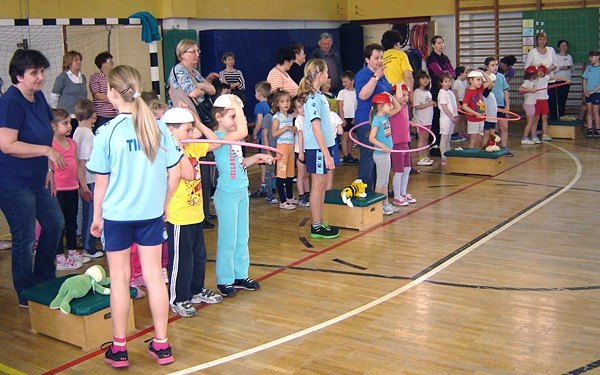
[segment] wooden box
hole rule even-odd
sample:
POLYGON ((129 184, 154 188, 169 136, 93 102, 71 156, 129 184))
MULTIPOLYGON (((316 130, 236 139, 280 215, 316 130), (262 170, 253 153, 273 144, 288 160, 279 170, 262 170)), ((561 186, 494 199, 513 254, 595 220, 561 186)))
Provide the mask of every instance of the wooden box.
POLYGON ((323 221, 332 226, 345 228, 356 229, 363 231, 379 224, 383 222, 382 202, 385 198, 385 195, 379 193, 371 192, 364 198, 359 198, 355 197, 351 199, 355 207, 350 207, 343 203, 340 196, 341 189, 335 189, 326 191, 325 202, 323 210, 323 221))
POLYGON ((574 139, 579 138, 581 128, 579 122, 554 121, 549 121, 548 128, 548 135, 553 138, 564 139, 574 139))
MULTIPOLYGON (((50 303, 54 299, 65 280, 76 275, 67 275, 62 277, 46 282, 24 290, 22 294, 23 298, 28 299, 31 324, 33 333, 40 333, 80 347, 85 351, 97 350, 102 343, 112 341, 113 335, 110 308, 110 296, 97 294, 90 291, 85 297, 73 299, 70 304, 71 308, 71 314, 64 314, 58 309, 54 310, 49 308, 50 303)), ((130 307, 127 325, 127 335, 136 332, 132 298, 130 300, 130 307)), ((130 287, 130 296, 135 297, 137 293, 136 289, 130 287)))
MULTIPOLYGON (((59 310, 52 310, 48 306, 31 301, 29 301, 29 306, 32 332, 43 334, 80 347, 86 352, 92 350, 99 349, 101 344, 112 341, 113 337, 112 322, 110 314, 110 307, 85 316, 79 316, 72 314, 64 314, 59 310)), ((127 335, 136 331, 134 319, 133 303, 131 302, 127 324, 127 335)))
POLYGON ((461 151, 457 150, 450 150, 445 153, 447 164, 446 169, 447 173, 484 175, 493 176, 505 171, 506 151, 502 150, 495 152, 488 152, 476 149, 471 149, 467 148, 461 151))

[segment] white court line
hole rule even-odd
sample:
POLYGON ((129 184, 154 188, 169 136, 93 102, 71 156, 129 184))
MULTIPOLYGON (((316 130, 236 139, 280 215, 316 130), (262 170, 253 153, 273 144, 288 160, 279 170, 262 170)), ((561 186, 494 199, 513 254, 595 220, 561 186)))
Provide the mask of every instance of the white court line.
POLYGON ((573 179, 563 188, 558 192, 511 221, 500 227, 495 231, 484 237, 461 252, 423 275, 400 288, 385 295, 369 303, 336 317, 316 325, 273 341, 263 344, 247 350, 182 370, 168 374, 171 375, 179 375, 188 374, 219 365, 280 345, 330 326, 361 313, 369 309, 385 302, 393 298, 418 285, 454 263, 488 241, 509 228, 567 191, 579 180, 582 170, 581 162, 571 153, 560 147, 552 145, 570 156, 574 161, 577 167, 577 171, 573 179))

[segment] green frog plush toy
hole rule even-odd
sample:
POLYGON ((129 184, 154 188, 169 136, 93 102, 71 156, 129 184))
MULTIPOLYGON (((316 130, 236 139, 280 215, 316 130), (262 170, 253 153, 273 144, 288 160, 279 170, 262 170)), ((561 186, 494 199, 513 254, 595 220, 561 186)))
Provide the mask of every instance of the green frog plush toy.
POLYGON ((103 286, 110 284, 109 283, 110 281, 101 265, 96 265, 87 269, 84 274, 75 276, 67 279, 62 285, 55 299, 50 304, 51 309, 60 309, 62 313, 68 314, 71 312, 70 301, 74 298, 80 298, 85 296, 91 289, 96 293, 106 295, 110 295, 110 289, 103 286))

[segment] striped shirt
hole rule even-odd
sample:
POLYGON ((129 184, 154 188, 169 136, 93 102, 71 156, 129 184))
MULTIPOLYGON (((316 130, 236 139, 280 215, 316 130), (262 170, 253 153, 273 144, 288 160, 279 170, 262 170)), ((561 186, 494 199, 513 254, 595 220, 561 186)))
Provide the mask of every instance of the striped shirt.
POLYGON ((241 91, 245 90, 245 81, 242 71, 235 69, 237 70, 229 71, 223 70, 219 72, 220 81, 224 81, 231 85, 233 84, 240 83, 233 91, 241 91))
MULTIPOLYGON (((92 74, 90 78, 89 87, 93 97, 95 93, 100 93, 106 95, 108 88, 107 78, 100 70, 99 72, 92 74)), ((95 111, 98 116, 109 118, 114 118, 117 114, 111 103, 103 101, 94 97, 93 102, 95 111)))

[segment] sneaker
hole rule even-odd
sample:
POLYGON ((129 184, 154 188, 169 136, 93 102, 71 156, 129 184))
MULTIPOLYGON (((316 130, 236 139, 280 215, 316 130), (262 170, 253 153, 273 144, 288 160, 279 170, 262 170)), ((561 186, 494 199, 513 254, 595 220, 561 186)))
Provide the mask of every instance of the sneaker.
POLYGON ((501 148, 506 151, 507 154, 505 155, 508 157, 513 157, 514 155, 511 151, 506 148, 501 148))
POLYGON ((390 215, 394 213, 394 212, 393 208, 391 208, 389 203, 384 203, 382 207, 383 216, 384 215, 390 215))
POLYGON ((308 207, 310 206, 309 199, 308 197, 301 197, 299 200, 299 201, 298 205, 304 207, 308 207))
POLYGON ((553 139, 549 136, 547 134, 543 134, 545 135, 542 135, 542 141, 552 141, 553 139))
POLYGON ((295 198, 293 197, 291 198, 287 198, 286 203, 294 205, 298 205, 299 201, 295 198))
POLYGON ((350 156, 347 156, 343 157, 341 164, 342 163, 344 165, 353 165, 352 161, 352 157, 350 156))
POLYGON ((104 253, 100 250, 95 250, 97 251, 93 253, 86 251, 88 250, 83 250, 82 254, 84 257, 91 258, 96 258, 103 257, 104 255, 104 253))
POLYGON ((112 352, 112 343, 106 351, 105 354, 104 362, 111 365, 112 367, 117 368, 128 367, 129 365, 128 358, 128 354, 127 350, 123 351, 119 351, 115 353, 112 352))
POLYGON ((393 199, 392 204, 399 206, 408 206, 409 204, 402 195, 400 197, 396 199, 396 198, 393 199))
POLYGON ((63 254, 56 256, 56 271, 75 270, 81 268, 82 264, 82 263, 74 261, 71 259, 65 258, 63 254))
POLYGON ((460 133, 459 131, 459 136, 465 140, 469 140, 470 138, 470 137, 466 132, 462 131, 460 133))
POLYGON ((9 243, 2 240, 0 240, 0 250, 4 250, 11 249, 12 247, 12 243, 9 243))
POLYGON ((172 350, 170 346, 169 347, 165 349, 157 350, 153 347, 153 343, 152 340, 149 344, 148 349, 148 354, 152 357, 156 359, 158 364, 163 365, 169 364, 175 361, 172 354, 172 350))
POLYGON ((417 165, 422 166, 429 166, 433 164, 434 162, 434 161, 430 159, 426 156, 423 156, 417 163, 417 165))
POLYGON ((311 238, 324 238, 329 239, 338 237, 340 233, 338 228, 332 227, 331 227, 327 224, 325 222, 321 222, 323 223, 317 228, 315 229, 311 224, 311 232, 310 234, 311 238))
POLYGON ((272 195, 270 195, 266 197, 266 201, 271 204, 277 204, 278 202, 278 200, 272 195))
POLYGON ((446 160, 445 158, 441 160, 441 164, 442 166, 446 166, 447 164, 447 158, 446 160))
POLYGON ((196 310, 190 301, 185 301, 183 302, 177 302, 173 304, 171 304, 171 308, 172 312, 177 314, 183 317, 192 317, 197 315, 197 311, 196 310))
POLYGON ((521 141, 521 145, 532 145, 536 143, 534 141, 527 138, 523 138, 521 141))
POLYGON ((297 207, 296 206, 287 202, 284 202, 279 205, 280 210, 281 209, 289 210, 293 210, 297 207))
POLYGON ((586 135, 586 138, 592 138, 594 136, 594 132, 593 130, 588 128, 586 135))
POLYGON ((405 201, 409 203, 416 203, 417 201, 416 199, 412 197, 412 195, 407 193, 404 197, 405 201))
POLYGON ((541 144, 541 141, 537 136, 533 136, 531 139, 532 142, 534 142, 534 144, 541 144))
POLYGON ((464 140, 456 133, 454 134, 452 134, 451 137, 450 141, 453 142, 460 142, 464 140))
POLYGON ((76 262, 82 263, 87 263, 91 261, 91 258, 83 256, 84 255, 80 253, 75 250, 68 250, 68 258, 76 262))
POLYGON ((260 284, 252 279, 250 278, 246 278, 242 279, 235 279, 233 285, 234 289, 255 290, 261 289, 260 288, 260 284))
POLYGON ((220 294, 224 297, 233 297, 237 294, 236 293, 235 289, 232 284, 219 284, 218 283, 217 288, 220 294))
POLYGON ((250 198, 256 198, 263 197, 267 197, 267 191, 262 188, 259 189, 259 190, 249 195, 250 198))
POLYGON ((388 207, 388 208, 392 210, 392 213, 396 213, 400 211, 400 208, 393 206, 389 201, 384 204, 388 207))
POLYGON ((600 132, 597 128, 595 131, 594 129, 593 137, 595 138, 599 138, 600 136, 600 132))
POLYGON ((210 290, 206 288, 203 288, 201 292, 192 296, 191 301, 191 303, 195 304, 204 303, 211 304, 215 304, 221 302, 223 299, 223 297, 214 293, 210 290))

